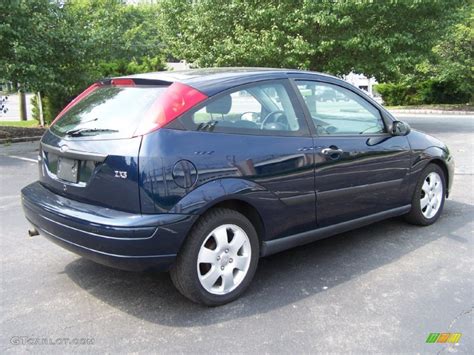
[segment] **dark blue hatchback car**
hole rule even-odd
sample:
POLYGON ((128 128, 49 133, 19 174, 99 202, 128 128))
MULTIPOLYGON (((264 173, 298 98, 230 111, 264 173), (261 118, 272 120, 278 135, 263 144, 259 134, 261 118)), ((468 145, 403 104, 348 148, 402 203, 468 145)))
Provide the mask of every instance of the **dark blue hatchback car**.
POLYGON ((29 233, 39 233, 67 249, 99 263, 127 270, 169 270, 174 283, 181 293, 193 301, 209 305, 219 305, 235 299, 248 287, 261 257, 394 216, 405 215, 408 221, 426 226, 436 221, 441 212, 452 181, 454 163, 447 147, 437 139, 413 130, 405 123, 396 120, 382 107, 361 91, 335 77, 305 71, 246 68, 152 73, 104 80, 91 86, 65 108, 42 138, 38 160, 40 180, 22 189, 22 201, 26 217, 34 227, 29 233))

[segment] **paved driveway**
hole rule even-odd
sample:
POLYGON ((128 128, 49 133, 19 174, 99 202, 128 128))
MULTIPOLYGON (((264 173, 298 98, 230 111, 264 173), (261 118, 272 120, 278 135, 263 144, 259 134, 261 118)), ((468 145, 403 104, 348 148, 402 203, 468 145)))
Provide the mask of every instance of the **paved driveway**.
POLYGON ((457 162, 453 193, 445 206, 445 212, 436 225, 423 228, 407 225, 400 219, 393 219, 278 254, 261 260, 255 279, 248 292, 234 303, 218 308, 204 308, 190 303, 175 291, 167 274, 123 272, 98 265, 57 247, 42 237, 27 238, 27 227, 19 202, 19 189, 37 178, 36 164, 27 159, 36 159, 35 144, 18 144, 0 148, 1 288, 1 320, 0 351, 62 352, 67 351, 128 352, 258 353, 361 352, 424 352, 434 353, 444 350, 473 353, 473 250, 474 190, 473 181, 474 117, 400 117, 415 127, 431 133, 448 142, 457 162), (446 349, 447 345, 424 343, 430 332, 463 332, 460 345, 446 349), (47 338, 57 343, 58 338, 68 338, 71 343, 92 339, 90 345, 34 345, 35 338, 47 338))

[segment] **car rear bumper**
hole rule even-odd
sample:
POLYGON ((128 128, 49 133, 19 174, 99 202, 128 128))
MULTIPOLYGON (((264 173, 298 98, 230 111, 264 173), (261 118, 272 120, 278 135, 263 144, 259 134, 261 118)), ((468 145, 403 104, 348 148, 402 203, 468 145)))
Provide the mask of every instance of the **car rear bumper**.
POLYGON ((171 266, 189 229, 197 217, 196 215, 173 214, 142 215, 124 212, 72 200, 52 192, 38 182, 29 185, 22 190, 22 203, 26 218, 40 233, 55 243, 75 253, 99 263, 121 269, 139 271, 150 269, 166 271, 171 266))

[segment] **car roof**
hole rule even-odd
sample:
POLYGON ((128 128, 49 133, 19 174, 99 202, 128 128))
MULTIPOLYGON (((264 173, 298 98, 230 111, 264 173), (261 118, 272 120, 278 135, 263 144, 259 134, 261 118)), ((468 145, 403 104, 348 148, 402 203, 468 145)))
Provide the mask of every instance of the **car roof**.
POLYGON ((180 82, 193 87, 204 93, 208 96, 212 96, 218 93, 236 86, 244 85, 249 83, 266 80, 270 80, 285 79, 291 77, 311 78, 316 79, 323 77, 341 81, 335 77, 320 73, 300 70, 288 69, 263 68, 241 67, 231 68, 227 67, 209 68, 194 69, 175 71, 166 71, 145 73, 126 76, 120 78, 128 78, 150 80, 168 83, 175 82, 180 82))

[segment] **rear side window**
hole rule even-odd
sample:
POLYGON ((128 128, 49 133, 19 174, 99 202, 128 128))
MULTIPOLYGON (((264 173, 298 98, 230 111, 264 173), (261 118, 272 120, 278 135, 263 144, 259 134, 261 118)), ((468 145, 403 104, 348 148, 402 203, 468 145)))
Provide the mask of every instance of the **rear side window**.
POLYGON ((93 91, 68 110, 51 128, 54 133, 60 136, 81 137, 94 137, 99 136, 103 139, 129 138, 133 135, 141 120, 152 105, 166 90, 168 86, 102 86, 93 91))
POLYGON ((199 108, 188 113, 180 119, 185 128, 191 130, 226 133, 266 135, 287 135, 291 136, 307 134, 308 130, 302 113, 289 93, 285 84, 281 82, 269 82, 261 84, 243 87, 212 98, 199 108))

